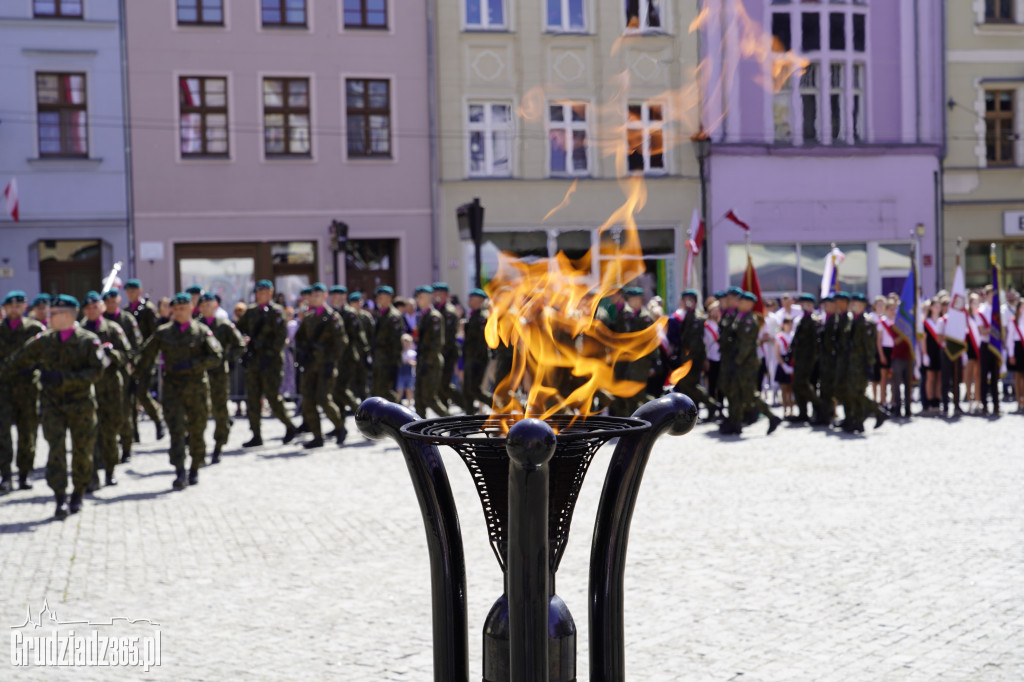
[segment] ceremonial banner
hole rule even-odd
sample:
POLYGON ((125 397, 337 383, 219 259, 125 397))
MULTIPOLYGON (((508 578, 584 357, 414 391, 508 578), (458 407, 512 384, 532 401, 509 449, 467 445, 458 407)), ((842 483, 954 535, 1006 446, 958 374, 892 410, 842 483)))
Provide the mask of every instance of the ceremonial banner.
POLYGON ((946 316, 945 333, 945 351, 950 360, 957 360, 966 349, 967 335, 967 321, 966 308, 967 304, 964 273, 962 267, 957 266, 953 281, 950 303, 946 316))

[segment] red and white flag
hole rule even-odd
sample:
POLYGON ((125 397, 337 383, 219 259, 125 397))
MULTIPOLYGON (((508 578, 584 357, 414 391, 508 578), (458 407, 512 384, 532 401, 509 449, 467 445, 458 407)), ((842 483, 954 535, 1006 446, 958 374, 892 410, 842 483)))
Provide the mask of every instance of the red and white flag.
POLYGON ((747 223, 743 221, 736 215, 732 209, 731 209, 725 214, 724 218, 729 220, 738 226, 745 230, 749 232, 751 228, 747 223))
POLYGON ((686 287, 693 287, 694 271, 693 265, 695 256, 699 254, 704 241, 704 224, 700 217, 699 211, 695 208, 693 213, 689 230, 689 238, 686 243, 687 251, 684 272, 684 281, 686 287))
POLYGON ((6 210, 11 216, 15 222, 19 221, 19 211, 18 194, 16 178, 12 177, 5 189, 4 194, 6 210))

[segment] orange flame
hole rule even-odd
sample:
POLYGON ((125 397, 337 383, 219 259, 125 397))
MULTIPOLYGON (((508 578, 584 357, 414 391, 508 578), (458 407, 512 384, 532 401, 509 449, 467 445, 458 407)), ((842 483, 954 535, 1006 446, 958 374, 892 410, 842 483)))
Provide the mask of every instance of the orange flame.
POLYGON ((671 372, 668 379, 668 385, 674 386, 689 373, 692 365, 692 360, 685 362, 685 363, 671 372))

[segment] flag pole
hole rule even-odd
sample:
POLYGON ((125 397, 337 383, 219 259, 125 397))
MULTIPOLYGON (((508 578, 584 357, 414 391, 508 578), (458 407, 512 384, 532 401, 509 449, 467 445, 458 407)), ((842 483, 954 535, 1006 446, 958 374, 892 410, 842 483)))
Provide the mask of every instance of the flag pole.
POLYGON ((957 238, 956 255, 956 265, 958 268, 961 264, 961 253, 963 240, 963 236, 957 238))
POLYGON ((835 242, 831 242, 830 247, 830 256, 832 261, 833 271, 833 276, 835 280, 835 293, 839 293, 841 291, 838 267, 839 265, 836 259, 835 252, 837 248, 837 244, 835 242))

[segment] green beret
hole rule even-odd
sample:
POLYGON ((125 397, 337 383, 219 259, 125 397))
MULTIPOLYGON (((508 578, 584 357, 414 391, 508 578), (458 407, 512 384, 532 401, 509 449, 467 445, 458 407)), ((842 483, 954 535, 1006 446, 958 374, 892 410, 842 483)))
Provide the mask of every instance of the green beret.
POLYGON ((354 291, 348 295, 348 301, 353 302, 360 301, 363 297, 362 293, 358 291, 354 291))
POLYGON ((643 296, 644 292, 643 288, 639 287, 628 287, 623 290, 623 295, 627 297, 639 296, 643 296))
POLYGON ((347 294, 348 292, 347 288, 339 285, 335 285, 330 287, 329 292, 331 294, 347 294))
POLYGON ((101 301, 101 297, 99 293, 93 290, 88 291, 83 300, 84 304, 87 305, 101 301))
POLYGON ((104 301, 108 299, 113 297, 120 296, 120 289, 115 288, 104 291, 102 294, 102 298, 104 301))
POLYGON ((79 303, 77 299, 69 295, 64 294, 60 294, 52 299, 50 303, 51 307, 61 309, 59 308, 69 309, 73 308, 77 309, 79 307, 79 303))
POLYGON ((447 292, 451 290, 448 284, 444 282, 435 282, 432 287, 432 291, 442 291, 447 292))
POLYGON ((434 292, 434 288, 430 286, 417 286, 414 291, 414 295, 418 295, 424 293, 430 294, 434 292))
POLYGON ((744 291, 740 295, 741 300, 748 300, 753 302, 757 302, 757 297, 753 293, 744 291))
POLYGON ((806 302, 815 303, 817 302, 813 294, 807 293, 802 293, 798 298, 798 302, 806 302))
POLYGON ((692 288, 688 288, 682 292, 681 298, 690 297, 694 298, 696 300, 699 296, 697 290, 692 288))
POLYGON ((191 305, 192 302, 191 297, 187 292, 177 292, 173 297, 171 301, 171 305, 191 305))
POLYGON ((255 285, 255 290, 273 289, 274 287, 273 283, 270 280, 262 279, 257 281, 255 285))
POLYGON ((320 282, 315 282, 310 288, 310 293, 317 292, 322 292, 327 293, 327 288, 324 284, 320 282))
POLYGON ((142 285, 140 279, 133 278, 128 280, 125 284, 125 289, 141 289, 142 285))
POLYGON ((192 285, 185 289, 185 292, 191 295, 200 295, 203 291, 202 287, 198 285, 192 285))
POLYGON ((742 296, 744 292, 740 287, 736 286, 730 286, 726 291, 726 295, 742 296))
POLYGON ((852 301, 867 302, 867 299, 865 295, 861 293, 855 293, 850 297, 852 301))
POLYGON ((834 293, 830 293, 821 299, 821 302, 834 302, 835 300, 835 295, 834 293))
POLYGON ((468 296, 475 296, 480 297, 485 299, 489 298, 487 293, 483 290, 479 288, 474 288, 469 291, 468 296))
POLYGON ((845 292, 836 292, 833 297, 837 300, 850 300, 850 295, 845 292))
POLYGON ((303 287, 300 291, 300 295, 308 295, 312 293, 312 286, 305 286, 307 287, 303 287))
POLYGON ((378 286, 375 292, 376 295, 385 294, 393 296, 394 295, 394 291, 393 287, 386 285, 378 286))
POLYGON ((200 303, 208 301, 216 301, 217 299, 214 293, 209 292, 205 292, 199 296, 199 301, 200 303))
POLYGON ((35 307, 39 305, 50 305, 52 298, 49 294, 44 292, 37 295, 32 303, 32 307, 35 307))
POLYGON ((714 291, 713 297, 717 299, 721 299, 725 297, 726 295, 726 291, 724 290, 720 290, 715 292, 714 291))
POLYGON ((6 305, 10 303, 18 303, 25 302, 27 297, 25 292, 21 290, 12 290, 8 292, 3 301, 3 305, 6 305))

